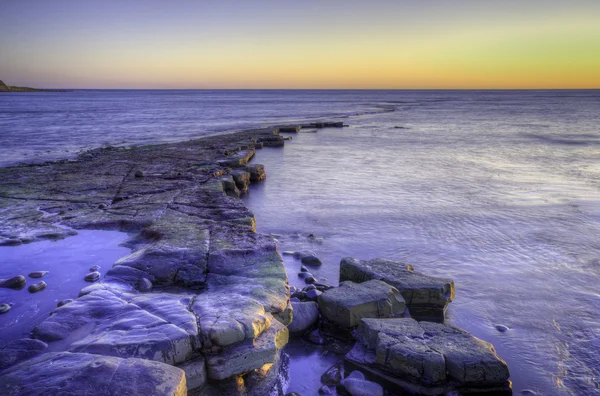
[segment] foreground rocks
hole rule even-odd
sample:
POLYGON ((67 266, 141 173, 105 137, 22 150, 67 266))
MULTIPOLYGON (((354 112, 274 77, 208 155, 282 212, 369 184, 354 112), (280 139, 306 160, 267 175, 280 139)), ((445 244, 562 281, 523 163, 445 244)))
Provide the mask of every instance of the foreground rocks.
POLYGON ((381 280, 398 289, 403 296, 411 316, 416 319, 443 322, 446 309, 448 305, 453 299, 455 294, 454 283, 451 279, 433 277, 414 271, 413 267, 407 264, 384 259, 362 260, 350 257, 341 259, 340 268, 340 282, 350 281, 359 283, 374 279, 381 280))
MULTIPOLYGON (((236 196, 248 190, 248 184, 265 179, 264 166, 248 164, 257 147, 283 145, 283 139, 275 128, 250 131, 180 143, 124 149, 111 148, 87 152, 76 161, 65 161, 33 166, 0 169, 0 244, 16 244, 69 237, 79 229, 121 230, 132 235, 126 243, 133 253, 118 260, 103 276, 93 267, 85 279, 92 282, 80 292, 79 298, 61 304, 32 331, 32 339, 6 348, 0 374, 0 394, 41 394, 45 391, 63 394, 183 394, 263 394, 277 385, 282 365, 281 349, 288 341, 292 311, 286 273, 273 237, 256 234, 254 216, 236 196)), ((1 282, 2 287, 24 287, 26 280, 23 276, 1 282)))
POLYGON ((187 394, 185 372, 177 368, 166 364, 140 359, 126 359, 82 353, 47 353, 31 360, 26 361, 3 372, 0 383, 0 395, 39 395, 58 394, 66 396, 95 395, 130 395, 183 396, 187 394))
POLYGON ((362 319, 358 328, 356 345, 346 356, 345 362, 348 370, 359 369, 371 379, 384 385, 387 389, 417 394, 434 395, 457 391, 463 394, 487 392, 493 391, 510 394, 509 372, 505 362, 497 356, 492 345, 476 338, 465 331, 451 326, 429 322, 419 322, 409 318, 400 319, 362 319))

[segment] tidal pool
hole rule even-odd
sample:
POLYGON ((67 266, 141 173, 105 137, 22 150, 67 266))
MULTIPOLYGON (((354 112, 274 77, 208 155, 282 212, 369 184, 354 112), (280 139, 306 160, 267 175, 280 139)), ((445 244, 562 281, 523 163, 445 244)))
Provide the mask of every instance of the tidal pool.
POLYGON ((101 267, 100 271, 103 275, 117 259, 130 253, 130 249, 118 246, 129 237, 125 233, 114 231, 80 230, 77 235, 55 241, 46 240, 15 246, 0 247, 0 279, 22 275, 27 278, 27 283, 23 289, 19 290, 0 288, 0 303, 9 303, 12 307, 7 313, 0 315, 0 348, 11 341, 28 336, 35 326, 45 319, 61 300, 78 297, 79 290, 91 283, 84 281, 84 277, 89 271, 90 267, 96 265, 101 267), (43 290, 33 294, 28 291, 28 286, 43 280, 48 286, 43 290), (43 278, 33 279, 28 276, 32 271, 50 271, 43 278))

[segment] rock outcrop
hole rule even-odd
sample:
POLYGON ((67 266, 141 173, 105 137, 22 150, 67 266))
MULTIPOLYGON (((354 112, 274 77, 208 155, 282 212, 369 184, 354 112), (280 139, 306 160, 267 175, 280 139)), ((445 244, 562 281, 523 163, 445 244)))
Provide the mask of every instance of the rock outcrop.
POLYGON ((362 319, 357 332, 357 342, 353 349, 346 355, 345 361, 347 370, 359 369, 371 379, 383 385, 388 389, 412 394, 437 395, 456 391, 461 394, 493 392, 510 394, 509 372, 505 362, 497 356, 492 345, 476 338, 465 331, 452 326, 429 322, 419 322, 409 318, 400 319, 362 319))
POLYGON ((341 259, 340 268, 340 282, 349 281, 360 283, 374 279, 383 281, 399 290, 404 298, 411 316, 418 320, 427 320, 443 322, 446 308, 453 299, 455 293, 454 282, 450 279, 427 276, 414 270, 412 266, 404 263, 384 259, 362 260, 350 257, 341 259))
POLYGON ((275 129, 262 129, 180 143, 122 149, 111 148, 87 152, 76 161, 62 161, 40 165, 0 169, 0 242, 19 244, 45 239, 59 239, 75 234, 77 229, 102 229, 127 231, 133 236, 125 243, 133 252, 116 262, 103 278, 82 289, 78 298, 57 308, 32 331, 33 340, 6 347, 1 354, 0 394, 36 394, 37 389, 54 389, 65 394, 85 394, 102 388, 111 394, 148 394, 223 393, 263 394, 266 388, 275 386, 282 365, 281 348, 287 343, 292 313, 286 272, 273 237, 256 234, 254 216, 236 196, 226 194, 228 187, 244 193, 250 183, 265 179, 264 166, 248 164, 259 142, 272 147, 284 142, 275 129))
POLYGON ((6 84, 1 80, 0 81, 0 92, 66 92, 66 90, 48 89, 39 89, 27 87, 10 86, 6 84))

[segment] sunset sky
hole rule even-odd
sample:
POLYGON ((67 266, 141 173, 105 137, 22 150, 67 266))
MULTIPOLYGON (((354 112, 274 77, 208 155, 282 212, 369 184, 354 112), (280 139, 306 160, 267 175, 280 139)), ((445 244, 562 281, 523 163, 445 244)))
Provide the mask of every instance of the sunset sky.
POLYGON ((375 88, 379 89, 450 88, 600 88, 600 0, 517 0, 493 1, 442 0, 336 1, 317 0, 289 1, 205 1, 123 0, 119 1, 43 0, 0 0, 0 79, 11 85, 65 88, 375 88))

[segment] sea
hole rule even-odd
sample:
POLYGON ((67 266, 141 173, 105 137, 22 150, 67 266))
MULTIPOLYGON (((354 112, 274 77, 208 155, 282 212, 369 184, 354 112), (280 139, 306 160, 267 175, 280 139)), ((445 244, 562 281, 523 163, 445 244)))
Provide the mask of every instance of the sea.
MULTIPOLYGON (((84 150, 107 146, 128 146, 187 140, 206 135, 278 124, 319 120, 343 121, 348 127, 320 129, 317 133, 296 133, 284 148, 259 149, 252 162, 265 164, 268 179, 252 187, 244 201, 256 215, 258 232, 275 235, 281 251, 313 250, 324 262, 313 274, 324 283, 337 285, 340 259, 350 256, 362 259, 383 258, 411 263, 418 272, 455 279, 456 295, 447 312, 447 321, 494 345, 499 356, 508 363, 515 394, 562 395, 600 395, 600 90, 519 91, 351 90, 156 90, 79 90, 63 93, 0 93, 0 166, 73 158, 84 150)), ((337 359, 320 349, 291 344, 291 366, 289 391, 317 395, 318 378, 329 363, 337 359)), ((298 261, 284 255, 290 284, 300 286, 298 261)), ((0 251, 0 276, 15 254, 5 246, 0 251)), ((107 241, 121 240, 112 235, 107 241)))

